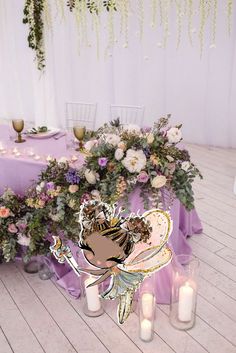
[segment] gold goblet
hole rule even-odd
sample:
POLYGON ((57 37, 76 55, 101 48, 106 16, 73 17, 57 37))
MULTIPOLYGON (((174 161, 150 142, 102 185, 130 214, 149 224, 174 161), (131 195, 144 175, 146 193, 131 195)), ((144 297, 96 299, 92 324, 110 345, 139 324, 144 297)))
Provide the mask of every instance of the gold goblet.
POLYGON ((74 135, 79 141, 79 147, 75 149, 77 150, 75 151, 82 151, 83 149, 83 139, 85 135, 86 129, 86 127, 84 126, 74 126, 73 129, 74 135))
POLYGON ((13 120, 12 121, 12 125, 14 129, 18 134, 18 136, 17 140, 14 141, 17 143, 21 143, 26 141, 23 139, 22 138, 21 133, 24 127, 24 120, 20 119, 15 119, 13 120))

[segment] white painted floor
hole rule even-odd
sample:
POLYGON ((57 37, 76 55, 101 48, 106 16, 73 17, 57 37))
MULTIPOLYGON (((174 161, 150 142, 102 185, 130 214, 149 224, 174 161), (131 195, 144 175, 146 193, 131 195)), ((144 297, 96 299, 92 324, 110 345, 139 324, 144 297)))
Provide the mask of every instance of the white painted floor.
POLYGON ((188 145, 192 158, 198 165, 204 176, 204 180, 195 182, 196 206, 203 224, 204 230, 203 235, 192 237, 189 241, 193 249, 194 254, 201 260, 196 326, 187 332, 180 332, 171 327, 168 320, 169 306, 158 305, 155 326, 155 336, 153 341, 149 343, 143 343, 138 336, 138 317, 134 312, 127 322, 121 326, 117 325, 115 303, 106 306, 106 313, 99 318, 94 319, 88 318, 83 314, 80 301, 71 298, 51 281, 41 281, 37 275, 29 275, 22 271, 20 266, 12 263, 0 265, 0 353, 47 353, 104 352, 131 353, 135 352, 158 353, 201 353, 205 352, 224 353, 236 353, 236 197, 233 193, 233 181, 236 174, 236 151, 202 147, 194 145, 188 145))

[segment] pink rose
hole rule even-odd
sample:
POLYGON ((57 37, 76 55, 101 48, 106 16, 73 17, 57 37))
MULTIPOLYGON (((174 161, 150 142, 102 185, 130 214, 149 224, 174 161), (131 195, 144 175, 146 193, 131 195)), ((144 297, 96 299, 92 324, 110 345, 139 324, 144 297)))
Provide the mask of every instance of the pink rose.
POLYGON ((70 193, 74 193, 78 191, 79 188, 78 185, 70 185, 68 190, 69 190, 70 193))
POLYGON ((1 218, 5 218, 9 217, 10 213, 10 209, 5 207, 0 207, 0 216, 1 218))
POLYGON ((17 226, 16 228, 15 224, 12 223, 8 225, 8 231, 11 233, 17 233, 18 231, 17 226))
POLYGON ((138 182, 142 183, 146 183, 149 179, 149 175, 145 172, 147 171, 142 171, 138 174, 137 178, 138 182))

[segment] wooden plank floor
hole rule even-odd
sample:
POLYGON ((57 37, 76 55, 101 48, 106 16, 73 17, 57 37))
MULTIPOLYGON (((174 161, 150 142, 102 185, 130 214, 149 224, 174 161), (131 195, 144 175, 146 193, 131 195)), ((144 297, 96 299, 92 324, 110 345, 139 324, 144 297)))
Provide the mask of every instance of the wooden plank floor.
POLYGON ((52 353, 99 352, 130 353, 136 352, 155 353, 202 353, 207 352, 236 353, 236 216, 236 196, 232 193, 234 178, 236 171, 236 151, 192 145, 188 145, 188 149, 204 175, 204 181, 198 180, 195 184, 196 207, 202 220, 204 229, 203 234, 189 239, 194 254, 199 258, 201 263, 196 324, 194 328, 186 332, 176 330, 170 326, 168 319, 169 306, 157 305, 154 340, 147 344, 142 342, 138 337, 138 318, 136 313, 132 314, 127 323, 122 326, 117 325, 115 303, 106 306, 106 313, 99 318, 91 319, 83 314, 80 301, 73 299, 51 281, 41 281, 37 275, 30 275, 25 273, 19 264, 6 264, 0 265, 0 353, 52 353))

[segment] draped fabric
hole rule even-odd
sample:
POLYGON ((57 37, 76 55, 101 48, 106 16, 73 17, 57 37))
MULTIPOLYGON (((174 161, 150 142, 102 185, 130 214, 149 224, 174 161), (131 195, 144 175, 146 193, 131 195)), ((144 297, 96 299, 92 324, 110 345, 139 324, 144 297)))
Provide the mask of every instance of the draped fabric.
MULTIPOLYGON (((9 119, 20 116, 29 121, 34 121, 38 124, 46 123, 52 126, 62 126, 65 118, 65 101, 98 102, 97 125, 109 120, 109 104, 145 105, 145 125, 150 125, 159 117, 167 113, 172 113, 172 123, 182 123, 185 140, 191 142, 229 147, 236 147, 236 32, 236 9, 234 8, 231 37, 227 32, 227 17, 224 12, 225 1, 218 1, 217 32, 216 48, 212 48, 212 41, 208 26, 206 30, 203 53, 201 58, 197 33, 193 33, 193 47, 189 44, 186 23, 182 30, 180 46, 176 50, 176 14, 171 15, 168 41, 166 49, 159 47, 162 40, 161 33, 151 28, 149 18, 145 18, 143 38, 140 42, 137 23, 132 15, 129 27, 129 45, 126 49, 123 35, 113 49, 107 47, 106 20, 102 19, 100 39, 100 52, 98 57, 94 32, 88 37, 88 47, 79 45, 78 29, 73 16, 68 10, 64 10, 64 16, 60 13, 57 0, 49 0, 52 16, 52 28, 46 30, 45 44, 46 48, 46 70, 44 74, 37 72, 34 60, 34 53, 27 45, 27 26, 22 24, 24 0, 0 0, 0 119, 9 119)), ((119 23, 115 31, 119 35, 119 23)), ((143 4, 148 8, 149 0, 143 4)), ((134 5, 138 1, 130 0, 134 5)))

